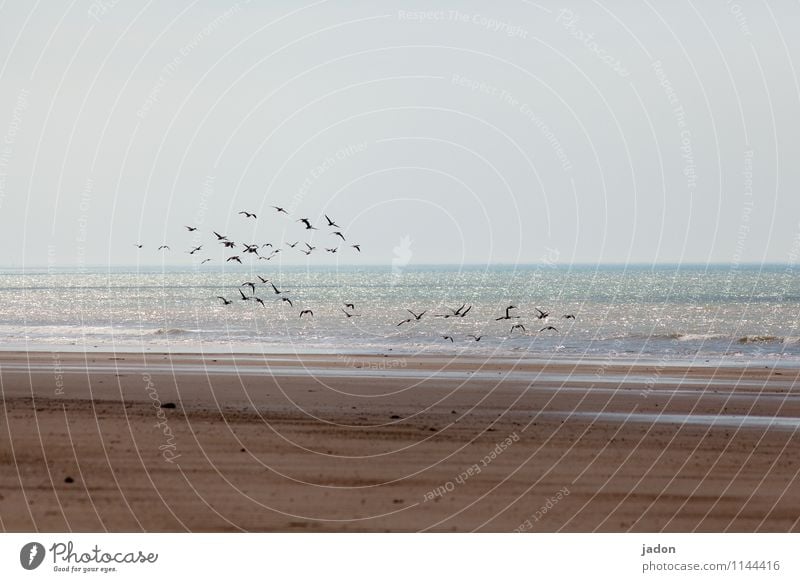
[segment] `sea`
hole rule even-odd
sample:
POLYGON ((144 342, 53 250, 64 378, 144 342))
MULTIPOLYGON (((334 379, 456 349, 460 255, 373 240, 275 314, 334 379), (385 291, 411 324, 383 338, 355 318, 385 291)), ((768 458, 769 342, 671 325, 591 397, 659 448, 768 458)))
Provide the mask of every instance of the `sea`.
POLYGON ((214 353, 461 354, 577 359, 594 358, 664 361, 800 362, 800 273, 790 265, 670 265, 648 266, 533 265, 443 266, 370 266, 238 268, 162 267, 99 267, 75 269, 31 268, 0 271, 0 345, 7 350, 50 350, 214 353), (265 304, 240 297, 253 295, 247 281, 256 283, 255 293, 265 304), (407 310, 425 313, 421 319, 397 325, 411 316, 407 310), (510 304, 513 319, 496 321, 510 304), (472 307, 463 318, 452 314, 461 306, 472 307), (258 275, 275 284, 280 294, 259 280, 258 275), (550 314, 539 320, 537 308, 550 314), (298 315, 309 308, 314 315, 298 315), (225 306, 218 295, 232 302, 225 306), (526 330, 510 328, 521 323, 526 330))

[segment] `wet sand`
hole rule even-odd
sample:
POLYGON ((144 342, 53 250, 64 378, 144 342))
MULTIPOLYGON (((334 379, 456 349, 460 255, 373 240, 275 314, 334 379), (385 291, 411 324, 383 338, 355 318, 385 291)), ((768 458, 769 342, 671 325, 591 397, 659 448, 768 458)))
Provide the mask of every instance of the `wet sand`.
POLYGON ((632 364, 606 361, 569 362, 432 356, 264 356, 1 352, 0 357, 0 525, 4 531, 404 531, 800 531, 800 437, 800 369, 790 367, 632 364))

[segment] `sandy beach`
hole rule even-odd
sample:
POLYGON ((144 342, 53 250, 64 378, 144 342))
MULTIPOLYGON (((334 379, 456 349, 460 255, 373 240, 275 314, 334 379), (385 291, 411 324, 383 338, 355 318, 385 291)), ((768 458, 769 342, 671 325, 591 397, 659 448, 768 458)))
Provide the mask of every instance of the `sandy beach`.
POLYGON ((0 527, 6 531, 606 531, 786 532, 799 530, 800 414, 799 369, 793 367, 636 364, 608 361, 569 362, 445 356, 208 355, 8 352, 0 353, 0 527))

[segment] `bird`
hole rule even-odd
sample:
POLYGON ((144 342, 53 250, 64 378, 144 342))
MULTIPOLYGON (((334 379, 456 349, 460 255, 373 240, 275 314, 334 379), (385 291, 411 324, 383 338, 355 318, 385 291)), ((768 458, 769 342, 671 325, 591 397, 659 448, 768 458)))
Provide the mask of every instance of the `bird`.
POLYGON ((453 337, 448 335, 443 335, 442 338, 446 340, 448 340, 449 339, 453 344, 454 340, 453 337))
POLYGON ((188 250, 188 254, 192 255, 201 250, 202 249, 202 245, 195 247, 189 251, 188 250))
POLYGON ((335 224, 335 222, 329 217, 325 214, 324 216, 326 219, 328 223, 328 226, 331 227, 341 228, 339 225, 335 224))
POLYGON ((312 246, 308 243, 304 243, 310 252, 316 249, 318 247, 312 246))
POLYGON ((188 225, 184 227, 190 232, 193 232, 198 230, 198 228, 197 227, 189 226, 188 225))
POLYGON ((261 248, 268 247, 273 247, 275 246, 271 243, 265 243, 261 245, 261 248))
POLYGON ((286 245, 290 248, 295 248, 299 243, 299 241, 292 243, 286 243, 286 245))
POLYGON ((266 307, 264 301, 258 297, 254 296, 253 295, 253 299, 264 307, 266 307))
POLYGON ((505 310, 505 316, 501 317, 495 319, 495 321, 506 320, 514 318, 519 318, 519 316, 510 316, 510 313, 509 313, 511 309, 516 309, 516 306, 510 305, 505 310))
POLYGON ((143 245, 139 243, 134 243, 134 246, 138 248, 139 249, 143 248, 143 245))
POLYGON ((346 315, 348 319, 352 317, 357 317, 361 315, 356 314, 352 314, 347 311, 343 309, 340 310, 346 315))
POLYGON ((347 303, 343 304, 349 309, 354 310, 355 308, 355 307, 354 303, 347 303))
POLYGON ((234 261, 240 263, 238 264, 242 264, 242 262, 239 256, 232 256, 228 258, 227 257, 226 262, 234 261))
POLYGON ((481 335, 470 334, 467 336, 473 338, 476 342, 480 341, 483 336, 481 335))
POLYGON ((270 283, 271 286, 275 294, 281 294, 282 292, 278 290, 276 286, 272 283, 270 283))
POLYGON ((215 231, 212 231, 215 236, 216 236, 218 241, 220 241, 227 240, 227 236, 223 235, 215 231))
POLYGON ((318 229, 312 226, 308 218, 302 218, 298 220, 295 222, 300 222, 304 223, 306 229, 313 230, 318 230, 318 229))
POLYGON ((538 331, 540 332, 548 331, 550 330, 558 332, 558 329, 551 325, 544 327, 538 331))
POLYGON ((427 310, 420 312, 422 313, 417 314, 412 311, 408 309, 405 310, 407 311, 413 315, 416 321, 419 321, 422 317, 427 311, 427 310))
POLYGON ((222 300, 223 304, 224 305, 228 305, 232 304, 232 301, 225 298, 226 297, 221 296, 217 296, 218 299, 222 300))
POLYGON ((544 319, 548 317, 550 312, 546 312, 541 310, 537 308, 534 309, 538 312, 537 316, 537 319, 544 319))
POLYGON ((157 250, 171 250, 169 246, 167 245, 160 245, 157 250))
POLYGON ((454 313, 450 314, 444 314, 436 315, 436 317, 449 318, 455 316, 461 316, 461 311, 466 305, 467 304, 462 304, 462 306, 457 309, 447 308, 454 313))
POLYGON ((302 318, 304 314, 311 314, 309 315, 313 317, 313 311, 309 309, 305 309, 300 312, 300 318, 302 318))
POLYGON ((526 330, 523 324, 516 324, 511 327, 510 333, 513 333, 515 329, 521 329, 522 331, 526 331, 526 330))
POLYGON ((291 306, 293 307, 293 304, 289 297, 281 297, 281 299, 282 301, 287 303, 291 306))
POLYGON ((252 218, 257 219, 257 215, 254 213, 253 213, 246 211, 242 211, 238 212, 239 215, 243 215, 247 218, 252 218))
POLYGON ((284 208, 277 206, 270 206, 273 208, 279 213, 283 213, 288 215, 288 213, 284 208))
POLYGON ((571 314, 566 314, 562 316, 562 318, 567 319, 575 319, 575 315, 571 314))
POLYGON ((361 252, 360 244, 355 244, 350 246, 355 249, 359 252, 361 252))
POLYGON ((325 248, 326 252, 332 253, 332 254, 337 252, 338 250, 338 248, 325 248))
POLYGON ((307 256, 311 254, 312 251, 310 250, 306 250, 300 249, 300 253, 301 252, 307 255, 307 256))
POLYGON ((246 296, 242 291, 241 289, 237 290, 239 291, 241 297, 242 298, 240 299, 245 301, 250 299, 250 297, 246 296))
POLYGON ((262 282, 260 283, 265 283, 269 282, 269 280, 260 276, 261 275, 257 275, 258 279, 262 282))
POLYGON ((466 310, 458 314, 456 314, 463 318, 466 316, 468 312, 472 309, 472 305, 470 305, 466 310))
POLYGON ((336 231, 331 233, 332 235, 339 236, 343 241, 347 241, 346 240, 343 234, 339 231, 336 231))
POLYGON ((398 327, 406 323, 410 323, 412 320, 413 319, 409 318, 402 321, 395 325, 398 326, 398 327))
POLYGON ((241 285, 243 287, 248 286, 251 288, 253 295, 255 292, 255 284, 252 282, 246 282, 241 285))
POLYGON ((229 248, 234 248, 236 243, 232 241, 224 240, 226 241, 219 241, 224 247, 229 248))
POLYGON ((202 261, 201 260, 201 264, 203 264, 207 262, 209 262, 213 259, 209 258, 207 258, 202 261))
POLYGON ((242 247, 243 247, 245 253, 257 254, 258 255, 259 246, 256 244, 250 244, 242 243, 242 247))

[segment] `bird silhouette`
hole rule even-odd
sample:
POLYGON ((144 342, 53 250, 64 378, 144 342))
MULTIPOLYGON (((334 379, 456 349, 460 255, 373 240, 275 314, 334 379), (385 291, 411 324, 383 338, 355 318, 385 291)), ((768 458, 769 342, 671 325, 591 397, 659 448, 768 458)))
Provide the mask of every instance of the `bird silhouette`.
POLYGON ((305 309, 300 312, 300 318, 304 317, 303 316, 303 315, 308 314, 313 317, 313 311, 309 309, 305 309))
POLYGON ((242 264, 242 262, 239 256, 232 256, 228 258, 227 257, 226 262, 229 262, 234 261, 240 263, 238 264, 242 264))
POLYGON ((228 305, 232 304, 232 301, 225 298, 226 297, 221 296, 217 296, 218 299, 222 300, 223 304, 224 305, 228 305))
POLYGON ((348 319, 352 317, 358 317, 361 315, 356 314, 352 314, 347 311, 343 309, 340 310, 346 315, 348 319))
POLYGON ((198 228, 197 227, 189 226, 185 226, 185 227, 189 232, 193 232, 198 230, 198 228))
POLYGON ((288 215, 288 213, 284 208, 277 206, 271 206, 279 213, 283 213, 288 215))
POLYGON ((354 310, 355 308, 355 307, 354 303, 347 303, 343 304, 349 309, 354 310))
POLYGON ((483 336, 481 335, 470 334, 467 336, 473 338, 476 342, 480 341, 483 336))
POLYGON ((571 314, 566 314, 561 317, 565 319, 570 319, 575 320, 575 315, 571 314))
POLYGON ((218 241, 227 240, 227 236, 221 234, 215 231, 212 231, 215 236, 216 236, 218 241))
POLYGON ((346 241, 346 240, 343 234, 339 231, 335 231, 335 232, 330 233, 335 236, 339 236, 342 240, 342 241, 346 241))
POLYGON ((302 218, 296 221, 298 222, 302 222, 307 230, 318 230, 317 228, 312 226, 309 219, 307 218, 302 218))
POLYGON ((420 312, 422 313, 417 314, 414 312, 408 309, 405 310, 407 311, 413 315, 416 321, 419 321, 422 317, 427 311, 427 310, 420 312))
POLYGON ((554 331, 558 332, 558 329, 551 325, 548 325, 539 330, 539 332, 550 331, 554 331))
POLYGON ((169 246, 167 245, 160 245, 157 250, 171 250, 169 246))
POLYGON ((257 215, 254 213, 253 213, 246 211, 242 211, 238 212, 239 215, 243 215, 247 218, 252 218, 257 219, 257 215))
POLYGON ((523 332, 526 331, 526 330, 523 324, 516 324, 511 327, 510 333, 514 334, 513 333, 515 329, 521 329, 523 332))
POLYGON ((241 285, 243 287, 248 286, 250 287, 253 294, 255 293, 255 283, 251 282, 246 282, 241 285))
POLYGON ((350 246, 355 249, 359 252, 361 252, 360 244, 354 244, 350 246))
POLYGON ((505 316, 496 318, 495 321, 506 320, 508 320, 514 318, 519 318, 519 316, 511 316, 510 314, 510 310, 512 309, 516 309, 516 307, 512 305, 509 305, 505 310, 505 316))
POLYGON ((202 249, 202 245, 195 247, 189 251, 188 250, 188 254, 192 255, 198 252, 202 249))
POLYGON ((448 340, 449 339, 453 344, 454 340, 453 337, 449 335, 443 335, 442 338, 446 340, 448 340))
POLYGON ((340 226, 335 223, 332 219, 325 214, 324 216, 326 219, 328 223, 328 226, 331 227, 341 228, 340 226))
POLYGON ((287 303, 291 306, 293 306, 293 304, 289 297, 281 297, 281 299, 282 301, 287 303))
POLYGON ((550 314, 537 308, 534 309, 539 313, 536 315, 537 319, 546 319, 550 314))

